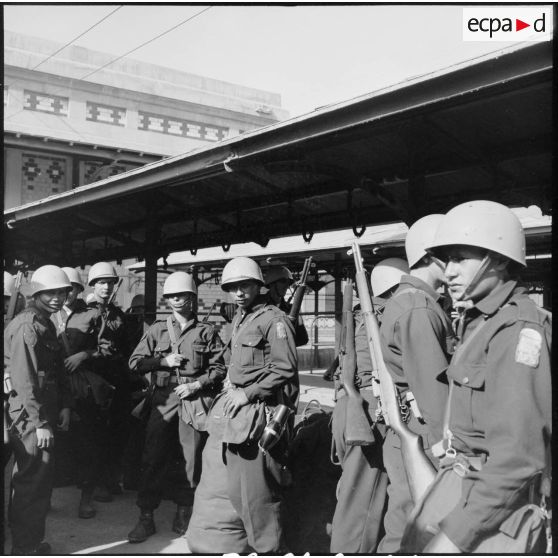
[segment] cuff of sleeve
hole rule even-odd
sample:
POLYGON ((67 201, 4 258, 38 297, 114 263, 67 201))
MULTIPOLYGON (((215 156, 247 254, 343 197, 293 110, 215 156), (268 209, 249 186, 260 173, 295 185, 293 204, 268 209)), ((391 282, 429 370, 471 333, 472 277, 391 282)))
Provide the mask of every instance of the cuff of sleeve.
POLYGON ((155 370, 162 367, 161 360, 163 360, 159 357, 150 357, 142 360, 137 370, 144 374, 155 370))
POLYGON ((474 551, 475 547, 478 545, 484 534, 478 523, 470 518, 463 510, 458 508, 454 510, 443 519, 440 524, 441 529, 456 546, 463 552, 469 553, 474 551))
POLYGON ((252 384, 250 385, 242 388, 249 402, 254 402, 258 397, 261 393, 259 388, 257 384, 252 384))

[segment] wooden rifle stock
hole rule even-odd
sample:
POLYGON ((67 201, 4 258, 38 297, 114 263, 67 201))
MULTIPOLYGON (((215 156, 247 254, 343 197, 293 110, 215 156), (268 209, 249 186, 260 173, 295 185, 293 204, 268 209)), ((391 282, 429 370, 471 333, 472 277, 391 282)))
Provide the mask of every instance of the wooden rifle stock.
POLYGON ((353 293, 353 281, 348 281, 345 286, 343 297, 343 334, 342 339, 343 345, 340 352, 340 365, 342 372, 343 385, 347 396, 346 406, 345 439, 348 446, 363 446, 372 445, 375 440, 369 421, 364 411, 364 400, 355 387, 355 377, 357 366, 356 358, 354 320, 352 311, 353 293))
POLYGON ((356 272, 355 279, 363 317, 367 333, 372 364, 378 375, 380 383, 380 398, 382 411, 386 424, 400 437, 402 456, 413 501, 415 504, 433 481, 436 474, 435 468, 424 453, 420 436, 411 431, 401 417, 398 396, 393 380, 386 366, 382 355, 379 329, 376 317, 374 313, 366 273, 363 267, 359 244, 355 241, 352 246, 356 272))
POLYGON ((306 288, 306 283, 309 272, 311 267, 312 257, 310 257, 305 259, 303 269, 299 280, 296 287, 293 297, 291 309, 288 316, 292 323, 296 324, 300 310, 303 298, 306 288))
POLYGON ((112 303, 114 302, 116 295, 123 281, 123 278, 120 278, 117 283, 107 303, 107 306, 112 303))

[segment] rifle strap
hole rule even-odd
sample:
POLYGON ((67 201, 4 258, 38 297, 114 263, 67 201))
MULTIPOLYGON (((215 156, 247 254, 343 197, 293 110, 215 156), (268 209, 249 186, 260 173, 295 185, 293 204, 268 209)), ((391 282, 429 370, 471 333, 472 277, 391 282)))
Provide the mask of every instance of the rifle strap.
POLYGON ((168 316, 167 320, 166 322, 170 340, 171 342, 171 348, 172 352, 178 352, 178 342, 174 328, 173 319, 172 321, 172 316, 168 316))

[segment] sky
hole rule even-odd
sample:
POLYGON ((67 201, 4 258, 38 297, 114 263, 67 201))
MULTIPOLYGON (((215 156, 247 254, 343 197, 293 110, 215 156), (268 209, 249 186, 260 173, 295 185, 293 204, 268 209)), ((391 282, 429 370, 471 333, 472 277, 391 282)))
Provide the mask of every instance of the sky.
MULTIPOLYGON (((254 4, 249 6, 215 5, 167 34, 132 53, 129 58, 281 94, 283 107, 294 117, 322 106, 348 100, 392 84, 509 46, 508 42, 463 42, 461 29, 463 6, 439 5, 307 5, 287 6, 254 4)), ((8 30, 66 43, 71 41, 118 7, 123 6, 97 26, 76 40, 73 44, 119 56, 129 51, 205 9, 208 5, 178 5, 82 4, 76 5, 20 4, 4 6, 4 27, 8 30)))

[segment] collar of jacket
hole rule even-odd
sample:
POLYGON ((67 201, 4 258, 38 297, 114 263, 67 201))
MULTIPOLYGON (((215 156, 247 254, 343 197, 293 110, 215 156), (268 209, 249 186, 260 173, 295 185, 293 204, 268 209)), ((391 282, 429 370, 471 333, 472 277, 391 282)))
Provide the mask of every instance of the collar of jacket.
POLYGON ((267 299, 268 298, 264 295, 260 295, 262 294, 256 296, 252 305, 246 309, 246 310, 245 314, 249 314, 257 311, 261 308, 267 305, 274 305, 267 299))
POLYGON ((489 294, 474 305, 475 308, 484 315, 490 316, 496 313, 514 293, 517 287, 517 292, 520 293, 525 291, 525 287, 518 287, 517 281, 513 280, 509 280, 499 287, 490 292, 489 294))
POLYGON ((32 299, 28 304, 26 310, 28 310, 35 314, 38 320, 42 323, 46 325, 50 324, 50 315, 44 315, 37 307, 34 301, 32 299))
POLYGON ((188 329, 192 326, 193 326, 197 325, 198 321, 197 315, 194 314, 193 318, 187 321, 186 322, 184 329, 182 329, 179 321, 178 321, 173 313, 171 316, 173 324, 173 325, 177 325, 180 330, 184 331, 188 329))
POLYGON ((402 277, 398 288, 396 292, 406 289, 410 287, 427 292, 436 302, 440 298, 441 294, 433 289, 432 287, 418 277, 413 276, 405 274, 402 277))

